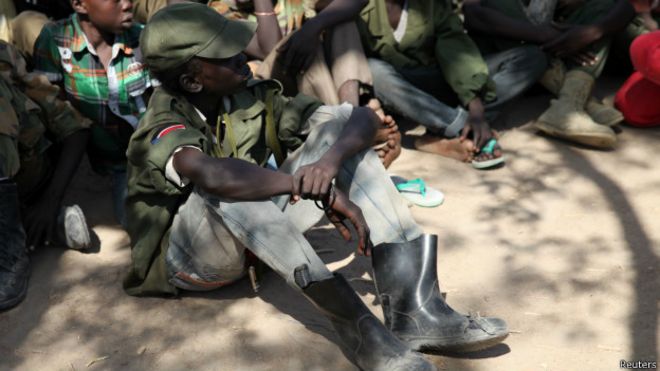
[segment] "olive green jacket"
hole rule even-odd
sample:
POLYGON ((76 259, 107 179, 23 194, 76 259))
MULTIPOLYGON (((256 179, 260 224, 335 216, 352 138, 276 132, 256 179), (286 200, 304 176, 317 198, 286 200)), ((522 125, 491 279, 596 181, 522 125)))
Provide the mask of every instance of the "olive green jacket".
POLYGON ((494 83, 489 79, 488 68, 475 44, 465 32, 461 19, 454 11, 449 0, 409 0, 407 29, 400 43, 395 40, 392 28, 389 23, 385 0, 370 0, 368 4, 362 11, 358 25, 361 37, 367 56, 384 60, 398 69, 422 66, 438 66, 446 79, 462 103, 466 105, 477 96, 491 102, 496 99, 494 83))
MULTIPOLYGON (((132 266, 124 282, 124 289, 131 295, 177 294, 177 289, 168 282, 165 258, 169 242, 170 226, 179 207, 187 198, 192 190, 193 184, 182 187, 169 181, 165 174, 166 165, 174 150, 183 146, 194 146, 211 156, 219 156, 214 144, 216 131, 184 97, 173 94, 162 88, 157 88, 150 100, 147 110, 131 140, 127 151, 128 163, 128 193, 126 205, 127 229, 132 243, 132 266)), ((303 143, 304 138, 298 135, 302 125, 322 103, 301 94, 292 99, 281 95, 282 89, 278 82, 271 80, 252 80, 244 90, 230 97, 230 111, 226 112, 232 131, 232 141, 227 133, 222 140, 221 148, 230 156, 261 165, 265 164, 271 152, 266 143, 266 119, 268 112, 265 102, 272 96, 272 115, 279 143, 283 151, 292 151, 303 143)))

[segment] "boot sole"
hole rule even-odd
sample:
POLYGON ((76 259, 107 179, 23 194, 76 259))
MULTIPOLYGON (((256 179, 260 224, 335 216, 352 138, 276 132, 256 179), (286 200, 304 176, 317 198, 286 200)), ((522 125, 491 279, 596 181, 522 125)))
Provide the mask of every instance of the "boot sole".
POLYGON ((29 279, 25 279, 24 283, 21 288, 19 294, 11 299, 0 302, 0 311, 2 311, 10 309, 16 306, 24 300, 26 296, 28 287, 28 283, 29 279))
POLYGON ((508 337, 509 333, 506 333, 501 335, 487 338, 468 343, 460 344, 430 344, 433 339, 413 339, 409 340, 401 339, 412 348, 411 349, 424 353, 467 353, 474 352, 489 348, 498 344, 508 337))
POLYGON ((548 135, 564 139, 586 145, 598 148, 607 148, 605 149, 613 148, 616 140, 610 136, 602 134, 569 134, 554 128, 541 122, 537 121, 534 126, 540 131, 548 135))

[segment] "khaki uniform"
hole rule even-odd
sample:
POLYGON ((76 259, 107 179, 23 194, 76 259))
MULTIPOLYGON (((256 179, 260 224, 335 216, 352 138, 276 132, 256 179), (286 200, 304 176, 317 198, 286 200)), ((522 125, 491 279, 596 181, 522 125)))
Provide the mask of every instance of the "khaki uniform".
POLYGON ((164 258, 168 247, 170 227, 177 210, 190 194, 192 187, 180 188, 166 178, 166 164, 176 149, 185 146, 193 146, 212 156, 221 156, 217 149, 230 156, 261 165, 265 164, 272 151, 267 144, 266 121, 271 112, 281 151, 291 151, 302 145, 304 139, 297 135, 305 122, 322 103, 304 95, 288 98, 281 95, 282 88, 277 82, 252 80, 246 89, 229 98, 231 109, 212 122, 225 122, 225 134, 221 144, 215 145, 216 132, 223 138, 221 130, 208 124, 185 98, 174 95, 161 88, 156 89, 150 101, 149 107, 138 128, 131 139, 127 154, 129 162, 128 170, 127 229, 132 241, 132 268, 123 286, 130 295, 176 294, 176 289, 168 282, 164 258), (272 101, 272 110, 267 109, 267 101, 272 101))
POLYGON ((14 47, 4 42, 0 42, 0 117, 0 168, 3 175, 14 178, 18 184, 21 195, 26 196, 38 190, 48 179, 53 169, 52 159, 47 155, 47 150, 54 144, 79 130, 88 128, 91 122, 82 116, 67 102, 59 99, 59 87, 52 85, 44 75, 26 72, 25 60, 14 47))
POLYGON ((400 43, 394 38, 384 0, 370 0, 368 5, 362 10, 358 26, 367 57, 381 59, 400 70, 420 67, 437 66, 446 80, 461 102, 465 105, 479 95, 487 102, 495 100, 496 96, 495 84, 489 79, 489 70, 476 45, 465 32, 461 19, 455 12, 449 0, 409 0, 408 5, 408 17, 406 31, 400 43))

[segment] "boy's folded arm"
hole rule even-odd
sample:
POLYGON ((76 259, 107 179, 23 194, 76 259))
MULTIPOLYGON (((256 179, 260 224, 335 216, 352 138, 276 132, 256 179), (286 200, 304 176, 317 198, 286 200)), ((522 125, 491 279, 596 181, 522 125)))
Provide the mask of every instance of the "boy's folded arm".
POLYGON ((174 169, 182 176, 188 179, 206 192, 223 197, 241 201, 265 200, 277 195, 290 194, 293 188, 293 179, 291 175, 266 169, 246 161, 230 158, 214 158, 207 155, 195 148, 184 148, 174 154, 173 159, 174 169))
POLYGON ((323 157, 324 158, 334 163, 338 166, 346 160, 361 151, 369 147, 373 144, 377 129, 381 126, 381 121, 375 113, 371 109, 363 107, 355 107, 337 140, 323 157))
POLYGON ((521 20, 513 18, 499 11, 482 5, 479 0, 469 0, 465 2, 463 10, 465 17, 465 25, 467 29, 487 34, 492 34, 514 40, 518 40, 536 43, 544 43, 560 32, 552 32, 548 29, 549 25, 541 26, 537 26, 526 20, 521 20))
POLYGON ((603 37, 615 34, 627 26, 634 18, 636 14, 634 8, 630 2, 626 0, 618 0, 607 15, 594 24, 600 30, 603 37))

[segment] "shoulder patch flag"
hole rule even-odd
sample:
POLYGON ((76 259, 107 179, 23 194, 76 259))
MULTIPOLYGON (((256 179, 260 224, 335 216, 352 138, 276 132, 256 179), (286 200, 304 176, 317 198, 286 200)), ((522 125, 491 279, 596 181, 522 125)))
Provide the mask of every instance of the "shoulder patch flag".
POLYGON ((186 128, 184 125, 180 124, 176 124, 176 125, 167 126, 161 130, 156 134, 154 136, 151 141, 152 145, 158 143, 161 138, 169 134, 174 131, 180 130, 184 130, 186 128))

